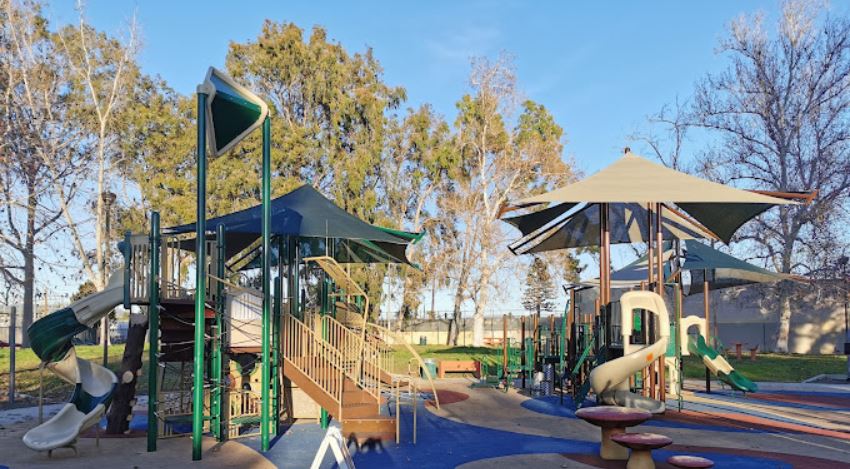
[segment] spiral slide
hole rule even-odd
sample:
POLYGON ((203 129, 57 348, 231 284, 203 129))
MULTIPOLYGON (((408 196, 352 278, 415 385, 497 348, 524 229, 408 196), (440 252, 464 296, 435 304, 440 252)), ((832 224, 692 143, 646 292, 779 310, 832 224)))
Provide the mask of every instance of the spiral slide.
POLYGON ((632 311, 643 309, 657 315, 658 341, 645 347, 629 343, 630 328, 623 328, 624 356, 605 363, 593 369, 589 376, 591 388, 602 403, 644 409, 654 413, 664 413, 665 403, 630 392, 629 377, 643 369, 652 362, 665 354, 669 337, 669 317, 666 306, 662 298, 654 292, 642 291, 632 291, 624 294, 621 298, 622 324, 631 324, 632 311))
POLYGON ((56 448, 67 447, 74 449, 74 443, 81 432, 98 423, 110 402, 117 385, 117 378, 113 372, 102 366, 77 357, 72 342, 74 336, 94 325, 114 308, 123 302, 123 273, 119 272, 111 277, 107 286, 104 290, 88 296, 63 309, 54 312, 33 323, 28 330, 33 350, 49 370, 75 387, 69 402, 52 418, 27 432, 23 438, 24 444, 35 451, 51 451, 56 448))

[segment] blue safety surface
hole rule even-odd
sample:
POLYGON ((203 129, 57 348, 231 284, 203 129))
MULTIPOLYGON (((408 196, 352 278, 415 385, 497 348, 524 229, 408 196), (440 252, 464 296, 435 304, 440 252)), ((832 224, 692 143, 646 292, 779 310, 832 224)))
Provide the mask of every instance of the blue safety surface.
MULTIPOLYGON (((571 398, 567 397, 564 398, 564 405, 560 404, 560 398, 555 396, 548 397, 540 397, 524 401, 521 406, 526 409, 535 412, 548 415, 576 419, 571 398)), ((730 432, 749 432, 753 433, 759 431, 749 429, 725 426, 705 425, 696 424, 687 422, 654 419, 641 424, 647 426, 663 428, 674 428, 717 431, 730 432)))
MULTIPOLYGON (((412 442, 412 408, 403 406, 401 426, 402 443, 386 442, 366 447, 357 452, 352 444, 351 448, 357 468, 415 467, 420 468, 452 468, 467 462, 512 455, 554 453, 563 455, 578 454, 595 454, 598 450, 598 443, 560 438, 531 435, 470 425, 439 417, 426 410, 420 402, 418 413, 418 437, 416 446, 412 442)), ((324 434, 317 424, 301 424, 293 426, 282 436, 273 442, 272 448, 263 455, 281 468, 297 468, 308 467, 318 448, 324 434)), ((702 452, 695 454, 715 460, 717 467, 733 467, 751 469, 769 467, 784 468, 792 466, 777 461, 763 458, 702 452)), ((259 438, 245 438, 238 441, 259 451, 259 438)), ((654 459, 660 462, 677 452, 657 451, 654 459)), ((323 468, 336 467, 329 452, 324 461, 323 468)))

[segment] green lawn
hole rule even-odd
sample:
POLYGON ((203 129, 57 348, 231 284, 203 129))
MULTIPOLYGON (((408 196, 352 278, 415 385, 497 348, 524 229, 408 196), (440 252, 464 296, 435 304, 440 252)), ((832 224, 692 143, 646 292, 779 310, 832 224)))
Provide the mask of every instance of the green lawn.
MULTIPOLYGON (((16 353, 16 389, 18 395, 25 394, 34 397, 38 397, 39 381, 38 365, 40 361, 31 349, 18 349, 16 353)), ((72 389, 71 385, 63 381, 50 372, 45 370, 44 375, 44 394, 46 402, 61 402, 67 399, 72 389)), ((0 408, 7 403, 9 382, 9 348, 1 348, 0 353, 0 408)), ((102 359, 102 347, 97 345, 89 346, 76 346, 76 352, 79 357, 100 363, 102 359)), ((123 356, 124 344, 117 344, 109 347, 109 367, 114 371, 118 371, 123 356)), ((139 390, 142 395, 147 393, 147 364, 146 355, 141 376, 139 383, 139 390)))
MULTIPOLYGON (((799 382, 820 374, 838 374, 846 372, 846 357, 842 355, 801 355, 779 354, 758 354, 755 361, 751 360, 746 355, 740 360, 733 358, 726 358, 731 366, 743 375, 753 381, 799 382)), ((685 378, 701 378, 705 376, 704 366, 700 358, 688 355, 685 359, 685 378)))
MULTIPOLYGON (((746 377, 754 381, 799 382, 820 374, 836 374, 846 372, 846 357, 839 355, 798 355, 776 354, 759 354, 754 362, 747 357, 740 359, 728 358, 729 363, 746 377)), ((455 347, 441 345, 413 346, 423 358, 457 360, 479 360, 491 363, 501 363, 501 349, 484 347, 455 347)), ((690 378, 703 378, 705 373, 702 360, 694 356, 687 356, 685 360, 685 377, 690 378)), ((401 347, 396 349, 395 358, 396 372, 403 372, 411 353, 401 347)))
MULTIPOLYGON (((475 360, 493 364, 501 363, 502 349, 486 347, 470 347, 439 345, 414 345, 413 347, 416 351, 423 359, 446 360, 475 360)), ((410 361, 412 355, 406 347, 396 347, 394 355, 394 360, 395 372, 400 373, 406 372, 409 361, 415 369, 417 365, 410 361)))

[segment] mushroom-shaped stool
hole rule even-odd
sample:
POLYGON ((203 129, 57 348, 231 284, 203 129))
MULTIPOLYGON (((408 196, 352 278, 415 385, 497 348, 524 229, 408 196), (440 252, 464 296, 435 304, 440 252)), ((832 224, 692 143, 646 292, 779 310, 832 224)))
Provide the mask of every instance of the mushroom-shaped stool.
POLYGON ((623 433, 610 436, 611 440, 618 444, 627 448, 631 449, 631 454, 628 460, 627 469, 654 469, 655 465, 651 456, 651 451, 671 444, 673 440, 668 437, 663 435, 651 433, 623 433))
POLYGON ((652 418, 652 414, 647 410, 616 406, 596 406, 598 407, 583 408, 576 411, 575 416, 601 428, 600 457, 607 460, 625 460, 629 458, 628 450, 624 447, 614 444, 611 440, 612 436, 625 433, 626 428, 638 425, 652 418))
POLYGON ((667 463, 677 468, 690 469, 706 469, 714 467, 714 462, 708 459, 696 456, 682 455, 678 455, 676 456, 672 456, 667 459, 667 463))

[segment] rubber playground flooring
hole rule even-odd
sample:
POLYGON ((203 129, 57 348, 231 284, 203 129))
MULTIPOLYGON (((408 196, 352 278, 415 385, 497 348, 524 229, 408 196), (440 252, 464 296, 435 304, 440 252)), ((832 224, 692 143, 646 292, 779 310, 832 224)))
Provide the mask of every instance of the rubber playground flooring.
MULTIPOLYGON (((575 417, 568 397, 562 405, 558 397, 530 398, 516 392, 469 387, 471 380, 445 380, 438 383, 442 406, 439 410, 421 400, 417 409, 416 441, 414 445, 412 407, 403 405, 401 415, 401 443, 386 442, 352 450, 357 468, 409 467, 414 468, 439 468, 460 467, 466 469, 500 467, 625 468, 625 461, 603 461, 597 456, 600 434, 599 429, 575 417)), ((745 397, 731 392, 693 392, 686 395, 682 411, 671 410, 630 431, 648 431, 672 437, 674 445, 653 453, 658 468, 671 467, 662 461, 674 454, 700 455, 714 460, 717 468, 834 468, 850 466, 850 392, 837 392, 767 391, 745 397)), ((26 449, 20 441, 22 434, 35 423, 30 420, 0 422, 0 466, 72 468, 113 467, 263 467, 308 468, 325 433, 314 423, 297 423, 273 441, 269 452, 260 453, 258 438, 248 437, 217 444, 205 437, 203 462, 191 463, 189 437, 160 440, 158 453, 146 453, 144 437, 101 439, 99 448, 93 438, 80 438, 78 456, 67 450, 57 452, 52 459, 26 449)), ((139 409, 132 425, 134 435, 143 436, 143 409, 139 409)), ((321 467, 335 467, 329 451, 321 467)), ((674 409, 676 401, 667 403, 674 409)))

